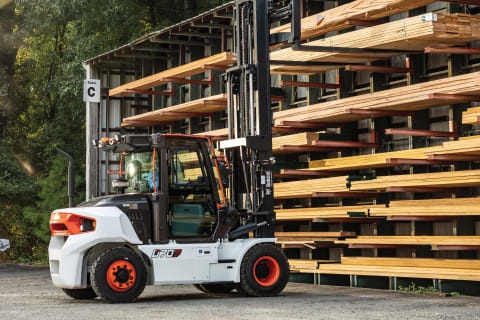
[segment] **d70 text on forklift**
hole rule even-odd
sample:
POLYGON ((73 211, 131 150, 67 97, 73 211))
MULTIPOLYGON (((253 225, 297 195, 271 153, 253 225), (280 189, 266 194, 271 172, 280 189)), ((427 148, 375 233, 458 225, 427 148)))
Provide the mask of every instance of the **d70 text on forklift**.
MULTIPOLYGON (((285 254, 275 245, 274 230, 275 220, 272 171, 272 125, 270 101, 270 72, 269 45, 281 42, 292 43, 299 40, 299 1, 293 1, 288 7, 276 8, 272 0, 238 0, 235 9, 234 40, 237 65, 226 71, 226 87, 228 99, 228 119, 229 139, 219 144, 224 156, 218 158, 209 137, 174 134, 126 135, 94 141, 99 150, 121 154, 120 178, 112 182, 117 194, 88 200, 75 207, 57 210, 52 213, 50 223, 52 236, 49 248, 50 271, 54 285, 64 290, 67 295, 79 299, 90 299, 98 296, 108 302, 130 302, 139 296, 146 285, 193 284, 203 292, 228 293, 234 290, 249 296, 275 296, 283 290, 289 278, 289 266, 285 254), (286 13, 292 17, 292 32, 270 36, 270 24, 276 20, 284 18, 286 13)), ((71 187, 68 195, 74 194, 71 187)))

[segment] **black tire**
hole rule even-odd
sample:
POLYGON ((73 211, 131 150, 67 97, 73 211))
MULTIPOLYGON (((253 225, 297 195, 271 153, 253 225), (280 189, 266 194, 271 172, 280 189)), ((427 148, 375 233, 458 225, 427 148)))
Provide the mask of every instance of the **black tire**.
POLYGON ((194 286, 199 290, 206 293, 223 294, 228 294, 232 292, 235 288, 235 284, 195 284, 194 286))
POLYGON ((91 287, 83 289, 62 289, 66 295, 74 299, 81 300, 96 299, 97 295, 91 287))
POLYGON ((141 257, 131 249, 124 247, 115 247, 107 250, 98 256, 92 264, 89 269, 92 288, 98 296, 108 303, 120 303, 131 302, 137 298, 143 291, 146 285, 147 275, 146 267, 141 257))
POLYGON ((244 293, 249 296, 261 297, 274 296, 279 294, 285 287, 288 281, 289 275, 289 267, 288 260, 282 250, 277 247, 273 244, 260 244, 251 248, 245 255, 242 261, 240 272, 240 277, 239 292, 244 293))
POLYGON ((193 286, 200 291, 206 293, 208 293, 204 287, 200 284, 194 284, 193 286))

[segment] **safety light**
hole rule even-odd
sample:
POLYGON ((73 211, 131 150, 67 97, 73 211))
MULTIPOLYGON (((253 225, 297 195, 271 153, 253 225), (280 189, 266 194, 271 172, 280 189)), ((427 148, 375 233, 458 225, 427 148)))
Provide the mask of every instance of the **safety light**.
POLYGON ((56 212, 51 214, 50 223, 50 228, 52 237, 56 235, 63 236, 67 236, 90 232, 94 231, 96 227, 96 222, 94 219, 80 216, 75 214, 69 213, 56 212))

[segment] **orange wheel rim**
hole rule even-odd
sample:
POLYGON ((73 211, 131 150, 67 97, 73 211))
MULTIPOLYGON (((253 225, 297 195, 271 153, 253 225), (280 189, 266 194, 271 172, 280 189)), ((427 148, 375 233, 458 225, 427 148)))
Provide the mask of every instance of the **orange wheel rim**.
POLYGON ((136 278, 136 274, 134 266, 128 261, 124 260, 117 260, 111 264, 108 268, 106 277, 108 285, 115 291, 119 292, 123 292, 127 291, 132 288, 135 282, 136 278))
POLYGON ((271 286, 276 283, 279 278, 280 274, 280 268, 278 262, 273 257, 269 256, 263 256, 258 259, 255 263, 253 269, 253 273, 254 277, 258 284, 265 286, 271 286))

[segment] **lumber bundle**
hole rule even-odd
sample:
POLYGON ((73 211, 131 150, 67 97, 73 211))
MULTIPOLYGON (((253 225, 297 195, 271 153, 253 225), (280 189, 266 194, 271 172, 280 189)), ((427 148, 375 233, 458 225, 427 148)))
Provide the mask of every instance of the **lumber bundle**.
MULTIPOLYGON (((433 14, 432 13, 391 22, 372 27, 309 42, 308 45, 321 46, 402 50, 414 50, 423 52, 425 47, 432 46, 440 47, 457 45, 480 40, 480 17, 463 14, 433 14)), ((279 74, 310 74, 335 69, 334 63, 364 63, 392 57, 399 54, 394 52, 390 53, 369 53, 361 54, 308 51, 295 51, 288 47, 271 53, 271 60, 332 62, 332 65, 320 66, 307 66, 303 67, 295 66, 275 65, 271 66, 271 72, 279 74)))
POLYGON ((352 206, 330 207, 305 208, 285 209, 276 210, 276 221, 292 221, 311 220, 317 218, 322 218, 326 219, 333 218, 367 217, 369 209, 378 207, 380 208, 385 206, 377 205, 363 205, 361 206, 352 206))
POLYGON ((218 95, 212 96, 191 101, 182 104, 153 111, 129 117, 123 119, 123 123, 131 127, 141 127, 150 126, 160 122, 171 122, 197 116, 202 116, 225 110, 227 106, 227 98, 225 94, 220 94, 218 95))
POLYGON ((342 231, 340 232, 275 232, 275 237, 280 241, 309 241, 316 242, 316 241, 323 242, 321 241, 331 242, 339 238, 353 237, 357 234, 354 232, 348 232, 342 231))
POLYGON ((441 147, 432 147, 430 148, 422 148, 373 154, 338 158, 332 158, 320 160, 314 160, 309 162, 309 170, 342 171, 387 167, 395 166, 396 164, 389 161, 389 159, 429 159, 425 152, 435 151, 441 149, 441 147))
POLYGON ((474 269, 448 268, 409 267, 366 265, 331 264, 319 264, 318 269, 301 269, 298 271, 307 273, 330 274, 369 276, 400 277, 411 278, 440 279, 451 280, 480 281, 480 270, 474 269))
MULTIPOLYGON (((421 0, 417 1, 405 0, 358 0, 325 11, 314 15, 303 18, 301 22, 302 29, 301 38, 306 39, 330 32, 337 31, 352 27, 350 22, 361 21, 368 21, 375 20, 423 6, 435 2, 435 0, 421 0)), ((270 33, 285 32, 290 32, 290 24, 286 24, 272 29, 270 33)))
POLYGON ((462 124, 479 125, 480 123, 480 107, 473 107, 468 109, 462 113, 462 124))
POLYGON ((218 54, 169 69, 153 75, 128 83, 109 90, 109 95, 113 97, 122 97, 132 94, 127 91, 130 90, 147 90, 172 81, 171 78, 184 78, 203 73, 203 72, 208 71, 208 66, 227 66, 237 62, 234 54, 230 52, 223 52, 218 54))
POLYGON ((221 129, 214 130, 198 133, 195 134, 195 135, 211 137, 219 137, 228 136, 228 128, 223 128, 221 129))
POLYGON ((441 148, 429 150, 425 151, 425 155, 429 156, 454 154, 461 155, 480 155, 480 136, 473 136, 468 139, 464 139, 456 141, 448 141, 443 143, 441 148))
POLYGON ((339 177, 335 177, 319 179, 313 179, 298 181, 283 182, 274 184, 274 199, 280 199, 305 198, 312 197, 315 192, 348 192, 347 183, 348 176, 341 176, 339 177))
POLYGON ((308 269, 312 270, 317 269, 319 264, 324 263, 337 263, 340 261, 334 260, 316 260, 296 259, 289 259, 288 262, 289 262, 290 270, 295 271, 303 269, 308 269))
POLYGON ((474 94, 480 94, 480 72, 477 72, 468 74, 407 86, 341 99, 335 100, 298 108, 277 112, 273 116, 276 125, 281 125, 283 121, 311 121, 334 122, 349 122, 369 118, 368 115, 351 114, 348 109, 381 110, 420 110, 443 105, 448 104, 448 101, 437 99, 432 99, 429 95, 437 93, 465 95, 474 94))
POLYGON ((369 212, 370 216, 475 216, 480 215, 480 198, 451 198, 447 199, 438 199, 416 200, 393 201, 389 203, 389 207, 382 206, 374 207, 370 207, 369 212))
POLYGON ((283 152, 282 147, 288 145, 301 146, 305 146, 312 145, 314 141, 318 139, 319 134, 314 132, 304 132, 302 133, 282 136, 276 137, 272 139, 272 151, 275 153, 279 153, 283 152))
POLYGON ((378 190, 376 191, 384 190, 390 187, 427 187, 450 188, 480 186, 480 170, 466 170, 464 171, 438 172, 438 173, 411 174, 405 175, 381 176, 371 180, 353 181, 351 183, 351 190, 357 191, 378 190))
POLYGON ((341 257, 341 263, 349 265, 384 266, 413 267, 440 268, 470 269, 480 269, 480 259, 445 259, 423 258, 407 258, 385 257, 341 257))
POLYGON ((356 245, 360 244, 379 245, 445 245, 474 246, 480 245, 480 236, 359 236, 355 238, 350 238, 343 240, 336 240, 335 243, 340 244, 352 244, 356 245))

